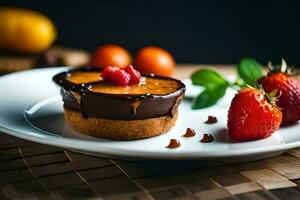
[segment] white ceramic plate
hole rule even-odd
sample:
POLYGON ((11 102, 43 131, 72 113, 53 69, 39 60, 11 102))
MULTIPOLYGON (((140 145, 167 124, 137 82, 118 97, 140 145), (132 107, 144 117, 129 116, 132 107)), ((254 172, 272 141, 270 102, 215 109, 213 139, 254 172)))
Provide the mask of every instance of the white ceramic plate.
MULTIPOLYGON (((257 159, 263 157, 269 157, 273 155, 281 153, 291 148, 300 146, 300 125, 298 124, 286 128, 282 128, 270 137, 262 140, 241 143, 232 141, 228 138, 226 130, 227 114, 228 107, 235 91, 229 90, 224 98, 216 105, 210 108, 195 111, 190 109, 191 105, 190 101, 184 100, 180 107, 178 120, 175 127, 167 133, 153 138, 134 141, 114 141, 85 136, 70 129, 64 120, 62 104, 61 98, 59 92, 59 87, 52 82, 52 76, 57 73, 65 70, 68 68, 47 68, 45 69, 38 69, 6 75, 0 78, 0 131, 25 139, 45 144, 52 145, 90 154, 106 157, 112 157, 132 159, 200 159, 223 158, 252 158, 257 159), (171 138, 179 139, 182 144, 180 148, 174 149, 165 148, 171 138), (200 143, 199 141, 204 133, 209 133, 214 135, 215 141, 211 143, 200 143), (187 127, 193 128, 197 133, 196 137, 186 138, 182 137, 187 127), (209 114, 217 117, 220 122, 210 125, 203 123, 209 114)), ((192 86, 190 82, 186 80, 187 92, 187 96, 193 96, 199 92, 202 88, 192 86)))

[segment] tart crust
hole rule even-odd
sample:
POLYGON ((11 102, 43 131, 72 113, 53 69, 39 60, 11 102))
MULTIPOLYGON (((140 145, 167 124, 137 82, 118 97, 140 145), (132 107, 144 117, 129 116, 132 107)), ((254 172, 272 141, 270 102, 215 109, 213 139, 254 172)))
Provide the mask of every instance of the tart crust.
POLYGON ((65 116, 66 120, 71 127, 77 131, 84 134, 92 136, 111 139, 116 140, 133 140, 147 138, 159 135, 164 133, 170 130, 174 126, 177 119, 178 113, 178 109, 175 110, 172 118, 169 116, 165 116, 153 118, 133 120, 114 120, 99 118, 89 117, 91 118, 84 118, 80 112, 71 110, 65 107, 64 108, 65 116))

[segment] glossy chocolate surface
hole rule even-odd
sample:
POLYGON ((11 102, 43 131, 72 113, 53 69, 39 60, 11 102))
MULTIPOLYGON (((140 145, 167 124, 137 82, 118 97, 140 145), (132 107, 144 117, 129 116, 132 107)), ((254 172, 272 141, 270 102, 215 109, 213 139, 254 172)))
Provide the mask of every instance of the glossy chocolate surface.
POLYGON ((64 102, 64 106, 72 110, 81 112, 84 118, 93 117, 120 120, 127 120, 151 118, 170 115, 168 116, 172 117, 183 98, 185 90, 185 85, 180 81, 175 79, 153 75, 144 75, 140 84, 126 87, 116 86, 105 83, 101 80, 100 75, 101 71, 96 69, 86 67, 83 68, 72 70, 55 75, 53 79, 57 84, 61 86, 61 94, 64 102))

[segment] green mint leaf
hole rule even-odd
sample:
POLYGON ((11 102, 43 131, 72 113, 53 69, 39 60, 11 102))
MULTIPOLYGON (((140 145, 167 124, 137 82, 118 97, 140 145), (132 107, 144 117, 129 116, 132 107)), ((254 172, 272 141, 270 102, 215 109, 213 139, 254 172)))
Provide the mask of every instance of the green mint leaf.
POLYGON ((197 97, 194 102, 192 106, 192 109, 200 109, 209 107, 213 105, 220 99, 224 96, 228 85, 221 85, 213 89, 207 88, 200 94, 197 97))
POLYGON ((210 69, 202 69, 197 71, 192 74, 191 78, 193 85, 198 85, 206 87, 204 88, 208 88, 212 89, 222 85, 228 85, 229 83, 219 74, 215 71, 210 69))
POLYGON ((255 81, 263 76, 263 74, 261 70, 261 64, 256 61, 255 59, 251 58, 243 58, 237 66, 237 70, 240 77, 244 80, 245 84, 247 84, 251 86, 255 86, 255 81))

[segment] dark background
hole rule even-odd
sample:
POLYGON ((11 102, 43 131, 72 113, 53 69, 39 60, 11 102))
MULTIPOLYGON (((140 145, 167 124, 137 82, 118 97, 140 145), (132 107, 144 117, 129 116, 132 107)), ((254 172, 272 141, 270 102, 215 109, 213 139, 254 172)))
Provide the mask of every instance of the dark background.
POLYGON ((100 1, 92 0, 70 1, 4 0, 0 0, 0 4, 21 6, 37 10, 49 16, 57 26, 58 36, 56 43, 72 47, 83 48, 91 51, 99 45, 106 43, 113 43, 122 45, 134 54, 140 48, 146 45, 157 45, 167 49, 173 54, 177 62, 194 63, 236 63, 242 56, 253 56, 263 63, 272 60, 278 63, 283 56, 291 64, 300 65, 299 49, 300 37, 300 1, 218 1, 214 0, 196 1, 181 0, 175 1, 151 0, 147 1, 137 0, 104 0, 100 1))

